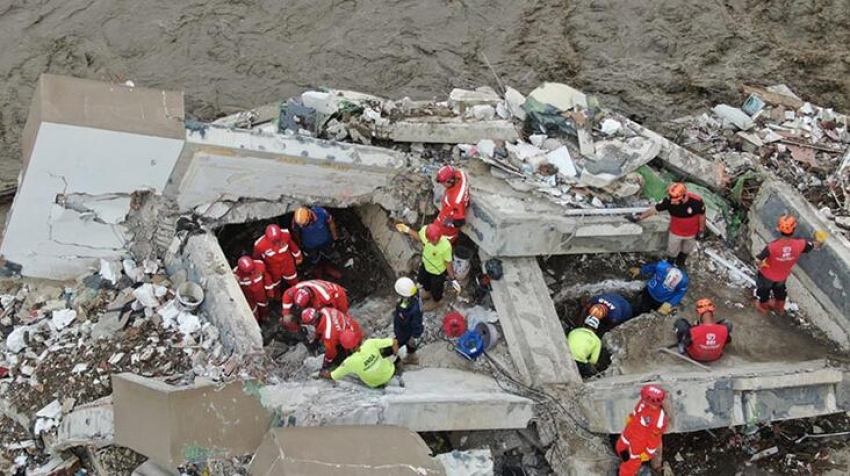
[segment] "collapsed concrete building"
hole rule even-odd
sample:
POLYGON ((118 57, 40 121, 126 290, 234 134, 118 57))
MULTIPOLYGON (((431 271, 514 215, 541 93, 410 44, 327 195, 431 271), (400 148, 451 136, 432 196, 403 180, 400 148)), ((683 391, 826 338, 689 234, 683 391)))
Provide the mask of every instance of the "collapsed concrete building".
MULTIPOLYGON (((565 340, 553 293, 539 257, 620 253, 655 253, 664 248, 667 223, 661 216, 638 225, 623 218, 646 207, 644 201, 618 207, 619 186, 641 189, 641 182, 627 175, 651 161, 710 190, 725 187, 724 166, 703 158, 621 116, 598 107, 585 94, 563 85, 549 84, 529 96, 569 118, 571 146, 557 145, 546 154, 568 186, 547 177, 545 186, 531 185, 523 179, 525 163, 512 163, 486 151, 462 162, 472 177, 472 205, 465 232, 483 259, 500 258, 505 276, 492 284, 491 297, 508 352, 490 368, 500 370, 497 381, 471 370, 423 368, 405 373, 406 388, 377 391, 316 381, 286 382, 242 380, 177 387, 138 375, 113 376, 114 442, 140 452, 164 468, 173 469, 188 460, 270 452, 267 446, 292 444, 269 428, 341 425, 396 425, 418 432, 535 428, 551 467, 557 474, 604 474, 617 462, 601 436, 618 432, 643 383, 658 382, 670 391, 675 416, 671 432, 685 432, 850 411, 849 368, 829 360, 831 348, 768 362, 743 356, 732 365, 708 372, 666 361, 645 367, 624 365, 592 381, 582 382, 565 340), (569 183, 581 190, 604 190, 608 205, 571 195, 569 183), (629 134, 598 139, 601 114, 612 128, 629 134)), ((206 289, 202 309, 219 331, 223 345, 245 369, 260 365, 264 338, 237 284, 216 233, 221 227, 283 216, 303 203, 353 209, 395 275, 409 274, 417 251, 390 227, 395 219, 415 223, 433 212, 428 174, 434 167, 408 146, 401 149, 354 143, 474 144, 482 150, 497 142, 517 142, 521 136, 514 121, 525 112, 514 90, 502 97, 485 91, 453 92, 449 105, 461 111, 457 117, 417 116, 408 112, 423 105, 398 103, 399 112, 376 112, 345 130, 332 123, 338 140, 319 139, 304 133, 288 134, 263 126, 280 109, 258 110, 207 125, 186 119, 181 93, 45 75, 39 81, 24 134, 24 167, 0 252, 27 277, 71 280, 108 260, 162 258, 171 276, 179 273, 206 289)), ((788 289, 803 313, 843 351, 850 349, 850 242, 835 232, 821 253, 797 266, 788 289)), ((795 211, 804 233, 829 228, 807 201, 784 183, 767 179, 750 211, 750 240, 755 251, 772 239, 773 224, 784 211, 795 211)), ((348 92, 316 92, 304 95, 302 107, 330 116, 346 104, 381 100, 348 92)), ((607 284, 593 275, 574 285, 599 284, 598 290, 609 290, 637 283, 607 284)), ((279 122, 300 120, 290 106, 279 122)), ((636 330, 650 319, 627 323, 636 330)), ((659 345, 646 335, 644 345, 659 345)))

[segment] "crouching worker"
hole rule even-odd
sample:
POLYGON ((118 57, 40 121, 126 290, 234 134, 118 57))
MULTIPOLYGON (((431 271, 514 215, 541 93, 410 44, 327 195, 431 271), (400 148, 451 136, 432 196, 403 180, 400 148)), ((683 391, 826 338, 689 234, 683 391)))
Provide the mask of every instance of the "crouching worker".
POLYGON ((419 361, 416 352, 418 348, 415 339, 421 337, 424 331, 423 320, 423 312, 421 308, 418 289, 415 284, 410 278, 402 277, 395 282, 395 291, 401 297, 396 306, 393 316, 393 326, 395 338, 399 347, 406 346, 407 355, 402 363, 410 365, 418 365, 419 361))
POLYGON ((588 378, 598 373, 596 366, 600 356, 602 346, 601 340, 596 333, 600 325, 601 314, 598 307, 591 307, 590 313, 584 321, 583 327, 577 328, 571 331, 567 338, 570 351, 577 364, 580 373, 583 378, 588 378))
POLYGON ((364 384, 371 388, 376 388, 386 386, 396 374, 397 367, 388 357, 398 353, 398 343, 393 339, 388 338, 380 339, 367 339, 361 345, 357 336, 345 332, 342 337, 343 345, 354 343, 353 354, 346 358, 333 372, 320 374, 324 378, 337 381, 352 373, 356 374, 364 384))
POLYGON ((339 310, 327 307, 322 309, 308 308, 301 313, 303 325, 308 336, 314 331, 316 338, 321 339, 324 349, 324 356, 322 372, 327 373, 333 366, 337 365, 351 353, 363 335, 361 328, 357 322, 349 315, 339 310), (345 342, 342 337, 347 334, 356 338, 357 342, 352 340, 345 342))
POLYGON ((647 264, 639 268, 632 268, 632 276, 636 278, 640 275, 650 275, 651 277, 642 291, 634 315, 638 316, 649 311, 655 311, 664 316, 668 316, 682 300, 687 291, 689 283, 687 275, 684 271, 665 261, 647 264))
POLYGON ((711 362, 719 359, 722 355, 725 345, 731 342, 732 323, 715 322, 714 318, 715 312, 715 304, 708 298, 697 300, 696 309, 699 321, 693 326, 684 319, 678 318, 674 324, 678 342, 678 349, 681 354, 686 354, 694 360, 702 362, 711 362))

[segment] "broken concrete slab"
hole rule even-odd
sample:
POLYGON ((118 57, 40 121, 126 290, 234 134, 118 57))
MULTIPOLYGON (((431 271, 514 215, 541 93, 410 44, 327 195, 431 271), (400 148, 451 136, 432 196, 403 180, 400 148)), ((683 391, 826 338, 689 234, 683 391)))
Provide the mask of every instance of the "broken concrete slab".
POLYGON ((749 130, 756 126, 752 118, 739 108, 720 103, 711 110, 718 116, 723 119, 724 123, 733 125, 736 128, 745 131, 749 130))
POLYGON ((495 108, 502 100, 494 91, 467 90, 456 88, 449 93, 449 107, 456 108, 462 114, 474 106, 490 106, 495 108))
POLYGON ((363 224, 368 228, 372 238, 393 271, 398 275, 404 275, 413 272, 418 266, 418 258, 419 253, 411 244, 411 240, 406 236, 397 232, 391 225, 391 221, 387 212, 378 205, 371 204, 356 208, 357 212, 363 224))
POLYGON ((50 447, 52 451, 63 451, 76 446, 92 446, 100 448, 114 444, 114 417, 112 397, 110 396, 90 403, 78 406, 63 418, 57 432, 56 438, 50 447))
POLYGON ((430 457, 430 450, 420 436, 407 429, 397 426, 335 426, 331 427, 297 428, 276 428, 269 431, 258 448, 249 470, 252 476, 284 475, 363 476, 446 476, 445 472, 439 463, 430 457))
POLYGON ((611 139, 596 142, 596 157, 586 159, 580 177, 580 182, 586 185, 598 188, 604 188, 624 176, 636 170, 641 166, 653 160, 659 153, 661 149, 661 142, 643 137, 633 137, 623 140, 611 139))
POLYGON ((699 370, 692 373, 643 374, 611 377, 586 383, 581 392, 579 411, 591 431, 602 433, 617 433, 622 430, 623 418, 633 409, 642 384, 656 382, 668 391, 674 417, 668 432, 691 432, 700 430, 797 418, 805 418, 843 411, 838 405, 837 394, 838 385, 845 380, 841 370, 831 368, 825 360, 790 364, 778 363, 754 364, 707 373, 699 370))
MULTIPOLYGON (((580 383, 581 381, 576 365, 570 354, 565 335, 536 258, 502 258, 503 279, 491 281, 491 294, 510 353, 523 381, 527 384, 535 386, 560 383, 580 383)), ((490 258, 482 253, 482 263, 490 258)))
POLYGON ((155 463, 151 460, 148 460, 136 468, 130 476, 180 476, 179 472, 163 468, 155 463))
POLYGON ((488 375, 441 368, 425 368, 404 372, 405 387, 390 387, 384 390, 369 389, 359 384, 345 381, 335 387, 326 382, 291 382, 265 387, 260 390, 263 404, 278 413, 283 420, 289 420, 300 426, 351 425, 399 425, 415 431, 446 431, 524 428, 533 415, 533 401, 506 392, 488 375))
MULTIPOLYGON (((808 318, 830 338, 846 349, 850 348, 850 265, 850 242, 838 233, 832 233, 822 249, 803 255, 799 260, 787 282, 789 297, 800 306, 808 318)), ((829 229, 828 225, 813 206, 794 188, 782 182, 771 180, 763 184, 750 211, 750 235, 753 255, 759 253, 765 245, 778 237, 775 228, 780 216, 787 213, 793 214, 797 219, 796 236, 812 239, 815 231, 829 229)))
POLYGON ((474 144, 483 139, 507 141, 517 141, 520 137, 517 128, 511 121, 503 120, 468 121, 458 117, 437 117, 428 116, 409 118, 391 122, 385 125, 372 124, 374 138, 392 140, 396 142, 427 143, 456 144, 474 144))
POLYGON ((490 448, 461 451, 455 450, 451 452, 437 455, 435 458, 444 468, 447 476, 492 476, 494 473, 494 467, 493 456, 490 448))
POLYGON ((272 421, 272 412, 262 406, 256 395, 258 385, 251 382, 237 382, 221 385, 202 383, 187 387, 175 387, 156 380, 127 373, 112 376, 116 444, 133 449, 166 468, 174 468, 187 461, 226 457, 252 453, 261 442, 272 421))
POLYGON ((527 97, 544 104, 548 104, 553 106, 560 110, 565 111, 577 106, 584 108, 588 107, 587 95, 582 92, 562 83, 546 82, 531 92, 527 97))

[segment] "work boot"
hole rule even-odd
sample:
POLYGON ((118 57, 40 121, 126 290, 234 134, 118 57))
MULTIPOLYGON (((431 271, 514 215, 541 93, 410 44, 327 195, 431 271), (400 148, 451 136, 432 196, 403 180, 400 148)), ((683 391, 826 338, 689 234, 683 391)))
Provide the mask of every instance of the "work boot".
POLYGON ((674 265, 683 270, 685 270, 685 263, 688 256, 688 254, 684 253, 679 253, 676 258, 674 265))
POLYGON ((406 365, 419 365, 419 359, 417 354, 415 353, 408 353, 403 360, 403 364, 406 365))
POLYGON ((781 316, 785 316, 785 300, 774 300, 769 304, 771 304, 771 308, 778 314, 781 316))
POLYGON ((677 346, 679 354, 684 355, 686 354, 686 350, 685 346, 683 342, 679 342, 677 346))
POLYGON ((756 309, 764 316, 766 316, 770 310, 770 304, 766 302, 757 301, 756 304, 756 309))
POLYGON ((430 291, 425 290, 424 288, 418 287, 419 291, 420 297, 423 302, 430 299, 432 295, 430 291))

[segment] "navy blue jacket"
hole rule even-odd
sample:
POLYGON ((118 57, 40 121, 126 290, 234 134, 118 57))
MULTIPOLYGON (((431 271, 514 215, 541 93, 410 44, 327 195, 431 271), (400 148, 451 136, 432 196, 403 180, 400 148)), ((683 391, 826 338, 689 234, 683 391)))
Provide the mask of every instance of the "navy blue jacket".
POLYGON ((404 344, 411 338, 418 338, 424 333, 423 318, 423 314, 418 293, 412 297, 399 301, 394 311, 394 318, 393 322, 394 334, 400 345, 404 344), (407 302, 406 306, 402 305, 407 302))

